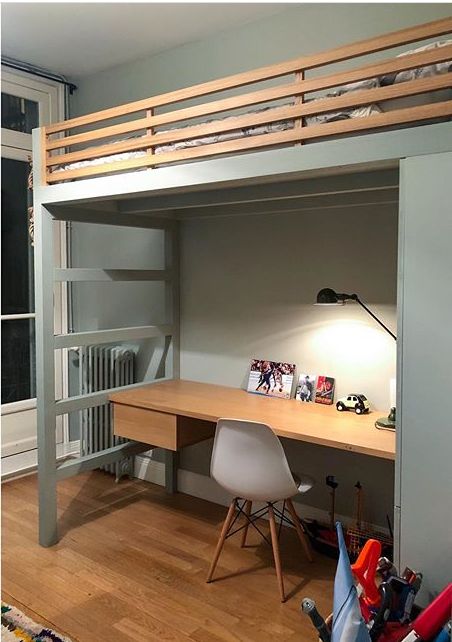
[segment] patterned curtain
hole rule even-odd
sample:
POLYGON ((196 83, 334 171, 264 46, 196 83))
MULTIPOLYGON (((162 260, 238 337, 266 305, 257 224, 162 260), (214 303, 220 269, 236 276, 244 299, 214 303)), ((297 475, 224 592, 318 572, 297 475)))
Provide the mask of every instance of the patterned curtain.
POLYGON ((34 220, 33 197, 33 174, 32 161, 30 156, 29 160, 29 164, 30 168, 28 176, 27 202, 28 222, 28 232, 31 246, 34 247, 34 220))

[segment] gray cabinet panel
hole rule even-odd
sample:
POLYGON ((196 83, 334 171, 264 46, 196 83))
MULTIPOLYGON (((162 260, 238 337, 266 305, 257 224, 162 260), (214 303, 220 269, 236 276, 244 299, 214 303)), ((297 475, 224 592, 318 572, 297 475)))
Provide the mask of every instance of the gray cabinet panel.
POLYGON ((452 273, 452 152, 404 159, 401 163, 400 224, 399 359, 398 373, 399 387, 399 417, 398 456, 396 472, 396 506, 400 504, 399 563, 424 572, 424 588, 420 599, 426 601, 452 579, 452 273))

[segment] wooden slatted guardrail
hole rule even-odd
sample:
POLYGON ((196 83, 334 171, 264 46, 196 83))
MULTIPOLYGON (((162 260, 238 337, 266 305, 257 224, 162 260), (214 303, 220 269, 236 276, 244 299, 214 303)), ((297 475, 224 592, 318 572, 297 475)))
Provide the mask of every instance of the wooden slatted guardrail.
POLYGON ((379 104, 392 100, 452 88, 452 72, 371 89, 354 90, 337 96, 321 96, 312 101, 306 100, 306 93, 321 92, 350 83, 419 68, 452 60, 452 44, 416 53, 387 59, 353 69, 306 79, 305 71, 452 32, 452 18, 447 18, 317 54, 220 79, 72 119, 43 128, 42 144, 45 151, 43 172, 46 184, 109 173, 144 168, 152 168, 164 163, 181 162, 193 159, 290 144, 298 144, 303 141, 409 123, 414 123, 452 116, 451 101, 446 100, 345 121, 303 126, 303 118, 339 110, 379 104), (174 151, 165 151, 157 149, 163 145, 231 132, 288 121, 287 130, 210 143, 174 151), (207 101, 195 106, 181 107, 161 114, 155 113, 155 108, 289 75, 294 74, 295 82, 260 89, 230 97, 207 101), (71 168, 69 164, 138 151, 139 155, 126 160, 108 159, 102 164, 71 168), (227 118, 192 124, 194 120, 227 112, 227 118), (236 111, 263 105, 265 109, 237 115, 236 111), (101 123, 99 128, 74 133, 74 129, 101 123), (108 121, 131 115, 133 120, 112 124, 108 121), (134 137, 117 141, 110 141, 114 137, 132 133, 134 137), (289 97, 291 104, 274 104, 289 97), (163 125, 171 125, 173 129, 157 131, 163 125), (144 110, 144 117, 135 117, 144 110))

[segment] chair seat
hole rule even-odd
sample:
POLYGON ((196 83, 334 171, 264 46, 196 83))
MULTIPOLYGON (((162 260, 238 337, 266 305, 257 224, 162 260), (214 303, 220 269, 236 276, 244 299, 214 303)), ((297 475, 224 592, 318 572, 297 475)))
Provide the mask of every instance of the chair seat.
POLYGON ((291 471, 292 475, 297 486, 298 493, 305 493, 311 489, 315 484, 315 482, 313 478, 307 475, 302 475, 291 471))

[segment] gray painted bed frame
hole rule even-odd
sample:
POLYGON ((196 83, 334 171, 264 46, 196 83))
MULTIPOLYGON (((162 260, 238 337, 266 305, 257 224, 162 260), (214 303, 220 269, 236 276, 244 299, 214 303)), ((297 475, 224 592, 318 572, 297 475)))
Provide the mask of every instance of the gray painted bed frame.
MULTIPOLYGON (((322 197, 324 205, 334 207, 335 195, 344 193, 344 181, 340 174, 350 173, 346 190, 358 204, 366 203, 369 191, 373 191, 372 200, 396 199, 398 186, 397 168, 401 158, 450 150, 451 127, 449 122, 332 141, 169 167, 51 185, 40 184, 38 175, 34 177, 36 327, 39 512, 39 543, 45 547, 57 543, 57 481, 149 449, 149 444, 128 442, 95 454, 68 460, 58 466, 56 459, 56 422, 57 416, 106 403, 110 390, 59 400, 55 399, 54 349, 159 336, 165 336, 172 349, 161 353, 167 378, 179 378, 179 310, 178 221, 189 216, 256 214, 265 210, 274 212, 298 209, 312 197, 322 197), (167 319, 172 319, 168 325, 124 328, 55 336, 53 295, 54 281, 160 280, 165 282, 167 319), (77 269, 53 268, 53 220, 74 221, 165 230, 165 269, 160 271, 77 269), (374 176, 370 181, 369 170, 379 170, 377 184, 374 176), (270 204, 265 208, 262 204, 265 200, 270 204)), ((177 455, 169 452, 166 459, 166 488, 170 493, 177 489, 177 455)), ((33 167, 41 167, 41 129, 33 132, 33 167)))

